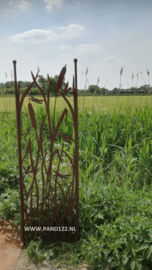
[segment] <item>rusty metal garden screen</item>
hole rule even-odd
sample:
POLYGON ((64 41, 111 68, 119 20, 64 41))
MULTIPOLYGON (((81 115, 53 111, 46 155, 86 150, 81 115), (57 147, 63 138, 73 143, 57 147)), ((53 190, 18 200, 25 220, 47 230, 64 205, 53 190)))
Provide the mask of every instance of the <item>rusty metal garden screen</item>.
POLYGON ((48 88, 46 96, 36 80, 38 76, 38 71, 35 78, 31 71, 33 81, 20 98, 20 83, 17 83, 16 60, 13 61, 14 71, 16 109, 17 125, 18 147, 19 172, 20 186, 21 227, 22 241, 35 239, 39 236, 43 239, 54 241, 74 242, 79 240, 79 194, 78 171, 78 118, 77 95, 77 59, 74 59, 75 75, 73 78, 73 87, 74 109, 68 100, 67 95, 71 88, 68 88, 68 82, 62 92, 61 89, 66 70, 66 66, 62 68, 58 78, 57 85, 54 85, 48 75, 48 88), (73 135, 69 136, 59 131, 60 127, 66 116, 66 126, 69 112, 70 111, 72 115, 73 124, 74 128, 73 135), (69 108, 69 110, 66 107, 61 114, 58 122, 55 127, 55 115, 57 94, 64 99, 69 108), (38 119, 36 119, 33 104, 45 104, 46 109, 46 113, 38 129, 38 119), (50 115, 50 86, 54 87, 56 94, 54 107, 53 120, 50 115), (31 88, 35 84, 41 93, 42 99, 35 98, 30 93, 31 88), (46 146, 44 137, 45 135, 44 128, 48 120, 48 131, 49 141, 46 146), (68 165, 68 173, 63 171, 63 165, 61 174, 60 168, 63 163, 63 156, 66 160, 68 165), (23 103, 26 96, 29 98, 28 111, 23 111, 23 103), (61 138, 61 145, 54 144, 57 136, 61 138), (23 130, 24 122, 27 121, 26 130, 23 130), (67 149, 72 149, 72 156, 70 156, 71 152, 67 149))

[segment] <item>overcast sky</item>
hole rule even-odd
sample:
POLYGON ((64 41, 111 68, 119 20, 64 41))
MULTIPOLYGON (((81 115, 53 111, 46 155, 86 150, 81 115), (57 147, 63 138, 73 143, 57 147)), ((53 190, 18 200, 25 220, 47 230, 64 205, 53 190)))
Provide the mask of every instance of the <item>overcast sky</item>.
POLYGON ((59 74, 63 66, 67 65, 67 71, 64 79, 69 82, 69 86, 72 86, 72 77, 74 74, 74 64, 73 59, 77 57, 78 81, 78 89, 85 89, 85 78, 86 68, 88 67, 87 81, 86 88, 92 84, 96 84, 99 76, 99 87, 105 87, 111 91, 114 87, 119 87, 120 79, 120 71, 122 67, 124 68, 121 81, 123 89, 133 86, 139 87, 145 83, 149 84, 147 69, 150 73, 150 83, 152 83, 152 0, 74 0, 0 0, 0 82, 5 82, 11 79, 11 69, 13 72, 13 60, 17 60, 17 80, 32 81, 31 70, 36 76, 38 65, 40 70, 40 74, 46 78, 48 72, 50 77, 59 74), (134 73, 134 78, 132 81, 132 73, 134 73), (8 74, 6 79, 5 72, 8 74), (137 73, 139 74, 137 82, 137 73))

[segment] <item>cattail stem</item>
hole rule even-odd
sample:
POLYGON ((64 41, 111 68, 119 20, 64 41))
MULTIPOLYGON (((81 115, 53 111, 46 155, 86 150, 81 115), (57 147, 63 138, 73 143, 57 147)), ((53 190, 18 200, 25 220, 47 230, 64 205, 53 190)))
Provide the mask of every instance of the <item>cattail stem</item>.
POLYGON ((120 90, 122 85, 121 84, 121 78, 123 70, 123 66, 120 71, 120 82, 119 86, 120 90))
POLYGON ((150 73, 147 69, 147 71, 149 83, 150 86, 150 81, 149 77, 150 73))
POLYGON ((145 86, 145 82, 142 72, 139 73, 141 74, 143 78, 144 84, 145 86))

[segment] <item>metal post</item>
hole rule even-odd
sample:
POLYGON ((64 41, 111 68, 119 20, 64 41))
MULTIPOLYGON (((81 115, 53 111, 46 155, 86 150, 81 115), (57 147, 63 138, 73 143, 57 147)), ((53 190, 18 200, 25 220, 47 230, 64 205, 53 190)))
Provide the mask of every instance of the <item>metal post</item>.
POLYGON ((17 91, 17 82, 16 69, 16 65, 17 61, 15 60, 13 61, 14 69, 14 76, 15 88, 16 104, 16 108, 17 124, 17 128, 18 144, 18 148, 19 166, 19 172, 20 190, 20 201, 21 219, 21 224, 22 240, 24 243, 24 202, 23 193, 22 176, 22 165, 21 148, 21 115, 19 113, 19 88, 17 91))
POLYGON ((75 87, 74 92, 75 90, 74 97, 74 108, 75 124, 75 152, 76 168, 76 226, 77 230, 76 235, 76 241, 79 241, 79 187, 78 170, 78 114, 77 97, 77 59, 74 59, 75 69, 75 87))

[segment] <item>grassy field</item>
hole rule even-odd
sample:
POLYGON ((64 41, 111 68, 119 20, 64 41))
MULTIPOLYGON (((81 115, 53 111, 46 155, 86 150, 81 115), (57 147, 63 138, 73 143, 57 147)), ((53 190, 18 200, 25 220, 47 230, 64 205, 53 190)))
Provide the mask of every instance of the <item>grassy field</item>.
MULTIPOLYGON (((27 251, 29 256, 33 261, 38 262, 48 258, 55 259, 56 263, 67 265, 76 266, 80 263, 86 263, 90 265, 90 269, 99 270, 105 270, 107 265, 113 270, 151 270, 152 260, 152 121, 151 96, 141 97, 143 96, 127 97, 84 97, 79 97, 79 103, 82 110, 79 111, 78 126, 79 152, 79 217, 80 239, 78 243, 69 244, 60 242, 56 244, 50 243, 46 244, 41 241, 32 241, 28 244, 27 251), (123 109, 118 109, 121 104, 123 109), (83 100, 85 109, 83 110, 83 100), (93 104, 95 108, 90 108, 93 104)), ((7 218, 13 217, 15 224, 21 225, 20 208, 19 175, 18 166, 18 154, 16 120, 16 112, 12 110, 12 113, 4 117, 4 114, 0 114, 0 217, 7 218)), ((14 98, 6 97, 1 97, 0 102, 1 113, 5 111, 7 105, 9 110, 12 103, 15 108, 14 98)), ((69 114, 68 121, 68 129, 64 120, 59 131, 70 137, 73 130, 71 125, 72 119, 69 114)), ((50 136, 47 123, 44 127, 43 148, 44 151, 49 150, 50 136)), ((38 128, 39 128, 45 115, 45 107, 38 105, 40 109, 38 109, 35 116, 38 128)), ((30 116, 24 112, 22 120, 24 131, 31 125, 30 116)), ((31 139, 32 143, 32 156, 36 157, 37 151, 34 129, 32 129, 31 139)), ((61 172, 68 172, 70 166, 65 158, 61 172)), ((55 143, 58 148, 61 148, 62 141, 60 137, 57 137, 55 143)), ((23 139, 22 144, 24 154, 25 153, 28 141, 23 139)), ((59 110, 55 117, 55 125, 58 122, 61 114, 59 110)), ((27 189, 30 187, 31 179, 27 178, 25 182, 27 189)), ((58 97, 58 109, 65 106, 58 97)), ((67 152, 71 155, 71 149, 66 142, 67 152)), ((41 175, 38 175, 39 179, 41 185, 41 175)), ((50 108, 54 107, 52 102, 50 108)), ((46 160, 49 161, 49 155, 46 160)))
MULTIPOLYGON (((152 105, 152 96, 102 96, 84 97, 80 96, 82 97, 78 97, 78 105, 80 109, 80 111, 83 111, 84 107, 89 109, 93 106, 94 107, 96 111, 103 111, 118 110, 121 105, 123 109, 125 107, 128 105, 131 106, 133 112, 135 111, 135 107, 143 106, 146 104, 152 105)), ((2 97, 1 95, 0 100, 0 112, 2 112, 6 111, 11 112, 16 110, 15 103, 15 97, 8 96, 6 97, 2 97)), ((58 97, 57 100, 57 107, 56 105, 57 110, 59 109, 68 108, 65 102, 62 97, 58 97)), ((54 107, 55 98, 51 96, 50 101, 50 108, 54 107)), ((27 96, 24 101, 23 107, 24 105, 27 109, 27 107, 29 100, 27 96)), ((73 97, 67 98, 70 102, 73 107, 73 97)), ((43 105, 39 105, 35 104, 34 107, 39 107, 43 105)), ((42 98, 38 96, 37 99, 42 99, 42 98)))

